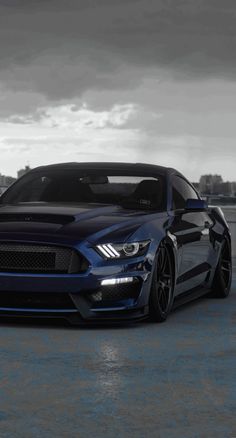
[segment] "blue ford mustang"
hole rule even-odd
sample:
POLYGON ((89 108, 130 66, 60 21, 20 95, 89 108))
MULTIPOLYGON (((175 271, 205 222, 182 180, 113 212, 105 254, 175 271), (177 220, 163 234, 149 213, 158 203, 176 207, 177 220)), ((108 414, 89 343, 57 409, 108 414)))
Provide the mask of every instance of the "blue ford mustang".
POLYGON ((21 178, 0 197, 0 314, 5 315, 67 318, 71 323, 140 319, 149 316, 152 320, 160 322, 165 320, 173 307, 206 293, 222 298, 229 295, 232 273, 230 232, 220 207, 209 208, 186 178, 174 169, 144 164, 106 163, 67 163, 36 168, 21 178))

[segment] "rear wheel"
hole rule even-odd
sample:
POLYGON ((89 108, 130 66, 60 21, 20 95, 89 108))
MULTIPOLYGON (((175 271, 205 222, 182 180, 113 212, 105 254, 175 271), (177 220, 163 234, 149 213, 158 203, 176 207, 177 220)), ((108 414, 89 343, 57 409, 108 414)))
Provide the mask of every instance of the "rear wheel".
POLYGON ((229 241, 226 237, 223 243, 220 256, 218 264, 216 269, 212 287, 211 297, 226 298, 229 294, 231 286, 232 276, 232 267, 231 246, 229 241))
POLYGON ((149 311, 150 317, 153 321, 160 322, 165 321, 171 309, 173 300, 173 292, 174 282, 173 267, 171 258, 170 249, 165 244, 161 244, 156 257, 155 265, 151 289, 149 303, 149 311))

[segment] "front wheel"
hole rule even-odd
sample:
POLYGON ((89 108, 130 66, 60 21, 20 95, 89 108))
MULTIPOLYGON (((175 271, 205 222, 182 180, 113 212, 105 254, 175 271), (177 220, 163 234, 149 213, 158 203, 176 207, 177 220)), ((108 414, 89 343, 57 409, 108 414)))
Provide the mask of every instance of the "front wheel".
POLYGON ((231 247, 230 242, 227 237, 223 242, 218 264, 215 273, 212 286, 211 296, 218 298, 226 298, 229 294, 231 286, 232 278, 232 266, 231 247))
POLYGON ((171 309, 173 300, 174 277, 173 272, 173 266, 171 258, 170 249, 165 244, 161 244, 156 257, 153 278, 151 288, 149 303, 149 312, 151 320, 158 322, 162 322, 165 321, 171 309))

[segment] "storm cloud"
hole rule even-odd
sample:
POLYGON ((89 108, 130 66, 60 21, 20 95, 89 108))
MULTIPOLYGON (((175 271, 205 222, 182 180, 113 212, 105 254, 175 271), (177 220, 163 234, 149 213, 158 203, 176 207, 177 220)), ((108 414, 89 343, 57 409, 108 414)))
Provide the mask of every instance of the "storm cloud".
POLYGON ((15 174, 17 169, 28 162, 32 167, 57 161, 141 161, 177 167, 191 179, 196 181, 202 173, 221 173, 225 179, 235 179, 236 105, 236 25, 236 0, 0 0, 0 130, 1 172, 15 174))
POLYGON ((235 25, 236 11, 236 4, 234 0, 96 0, 4 0, 0 6, 0 80, 5 87, 15 91, 28 90, 55 100, 78 96, 90 89, 129 89, 138 85, 147 74, 163 79, 167 77, 179 80, 206 79, 210 77, 236 80, 236 29, 235 25))

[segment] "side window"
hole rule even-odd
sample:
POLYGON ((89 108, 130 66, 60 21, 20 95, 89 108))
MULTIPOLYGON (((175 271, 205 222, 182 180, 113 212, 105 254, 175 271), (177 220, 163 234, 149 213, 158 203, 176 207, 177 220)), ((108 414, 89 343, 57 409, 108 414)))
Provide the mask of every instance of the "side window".
POLYGON ((186 203, 187 199, 198 199, 198 195, 188 182, 181 177, 176 175, 174 175, 172 181, 172 186, 173 204, 172 208, 175 210, 176 209, 181 209, 185 208, 186 203))

